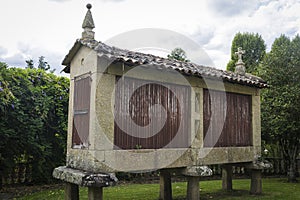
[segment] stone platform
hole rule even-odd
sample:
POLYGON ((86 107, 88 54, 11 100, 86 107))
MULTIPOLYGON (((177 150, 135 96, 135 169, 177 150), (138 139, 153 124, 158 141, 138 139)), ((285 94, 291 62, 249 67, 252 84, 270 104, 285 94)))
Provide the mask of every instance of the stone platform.
POLYGON ((55 168, 53 172, 53 177, 60 180, 64 181, 66 183, 65 190, 65 200, 79 200, 79 186, 86 187, 88 187, 88 199, 91 200, 102 200, 103 198, 103 187, 107 187, 115 185, 118 180, 114 174, 100 173, 93 173, 76 169, 69 168, 65 166, 61 166, 56 168, 55 168))

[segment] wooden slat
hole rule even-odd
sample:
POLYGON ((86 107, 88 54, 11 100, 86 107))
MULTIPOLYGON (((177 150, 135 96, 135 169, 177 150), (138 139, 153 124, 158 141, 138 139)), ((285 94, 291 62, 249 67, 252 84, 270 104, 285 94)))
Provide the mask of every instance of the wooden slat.
POLYGON ((250 95, 246 95, 210 90, 204 89, 204 114, 204 147, 223 147, 246 146, 250 146, 252 143, 252 120, 251 107, 252 103, 250 95))
POLYGON ((72 143, 72 147, 75 148, 79 147, 82 148, 88 147, 89 143, 89 124, 90 102, 90 92, 91 88, 90 86, 91 82, 91 78, 90 77, 86 77, 86 78, 75 80, 74 85, 74 89, 73 116, 73 122, 72 143))
POLYGON ((121 84, 117 84, 115 96, 115 119, 119 119, 117 123, 115 120, 114 133, 114 143, 116 148, 127 149, 143 148, 144 149, 157 149, 167 147, 187 147, 189 142, 189 121, 188 119, 190 111, 188 101, 190 98, 190 88, 185 86, 173 85, 167 85, 159 83, 150 83, 142 80, 130 78, 123 78, 116 81, 125 81, 121 84), (130 133, 134 132, 138 132, 133 126, 129 127, 132 124, 127 121, 132 120, 137 125, 143 127, 149 127, 144 130, 147 137, 139 137, 139 134, 134 136, 130 133), (167 119, 161 130, 156 133, 149 125, 152 123, 156 125, 164 121, 165 117, 167 117, 167 119), (161 105, 165 110, 167 112, 160 112, 157 105, 161 105), (152 113, 149 112, 149 108, 155 109, 152 113), (125 102, 129 102, 129 106, 126 106, 125 102), (125 128, 124 129, 120 128, 119 125, 125 128), (126 115, 128 112, 130 116, 126 115), (141 86, 137 88, 136 86, 141 86))

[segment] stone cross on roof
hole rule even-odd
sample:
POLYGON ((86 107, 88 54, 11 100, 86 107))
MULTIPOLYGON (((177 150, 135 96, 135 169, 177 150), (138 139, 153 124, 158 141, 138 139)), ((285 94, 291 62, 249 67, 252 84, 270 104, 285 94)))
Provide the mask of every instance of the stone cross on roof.
POLYGON ((242 50, 242 47, 238 47, 238 51, 234 53, 237 55, 238 55, 238 63, 243 63, 242 59, 242 55, 245 54, 245 50, 242 50))
POLYGON ((236 65, 235 72, 239 74, 239 75, 243 75, 244 76, 246 72, 245 64, 242 60, 242 55, 245 54, 245 50, 242 50, 242 47, 238 47, 238 51, 234 53, 237 55, 238 55, 238 62, 237 60, 236 65))
POLYGON ((89 10, 93 7, 92 6, 91 4, 87 4, 88 11, 87 12, 85 18, 83 22, 82 27, 84 30, 82 34, 82 39, 94 39, 94 35, 95 33, 93 32, 93 28, 95 28, 95 27, 91 11, 89 10))

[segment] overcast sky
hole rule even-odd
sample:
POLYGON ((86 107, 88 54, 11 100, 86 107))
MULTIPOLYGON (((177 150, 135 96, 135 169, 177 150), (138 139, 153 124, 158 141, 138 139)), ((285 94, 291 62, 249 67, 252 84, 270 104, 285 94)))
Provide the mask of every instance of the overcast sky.
POLYGON ((5 62, 12 66, 25 66, 25 60, 31 58, 36 62, 39 56, 43 55, 52 67, 57 68, 57 72, 62 70, 61 62, 72 46, 77 38, 81 37, 82 30, 81 26, 86 12, 86 4, 91 3, 93 7, 91 9, 96 27, 94 30, 96 39, 104 42, 117 35, 137 29, 146 28, 167 29, 184 35, 192 40, 198 45, 203 48, 213 62, 215 67, 225 69, 226 65, 230 58, 230 50, 232 39, 237 32, 250 32, 259 33, 265 41, 269 50, 275 38, 284 33, 291 38, 300 33, 300 0, 200 0, 188 0, 184 1, 173 0, 69 0, 0 0, 0 23, 1 27, 0 48, 0 61, 5 62))

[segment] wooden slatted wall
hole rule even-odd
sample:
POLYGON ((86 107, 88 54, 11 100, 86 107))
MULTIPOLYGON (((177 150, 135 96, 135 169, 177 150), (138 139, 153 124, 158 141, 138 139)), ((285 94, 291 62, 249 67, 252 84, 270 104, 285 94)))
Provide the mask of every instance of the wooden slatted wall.
POLYGON ((89 145, 89 129, 90 101, 91 83, 91 79, 90 77, 86 77, 86 78, 79 79, 74 81, 74 88, 73 117, 73 121, 72 142, 72 147, 75 148, 87 148, 89 145))
POLYGON ((122 78, 117 81, 124 81, 120 84, 117 84, 115 92, 115 118, 118 122, 115 120, 114 133, 114 140, 115 148, 119 149, 156 149, 168 147, 171 148, 180 148, 189 146, 190 124, 189 116, 190 110, 189 99, 190 101, 190 88, 191 87, 167 84, 169 85, 158 83, 151 83, 142 80, 130 78, 122 78), (142 130, 145 137, 140 137, 138 132, 136 135, 136 126, 132 126, 127 120, 132 120, 137 125, 141 127, 149 127, 142 130), (152 128, 148 125, 152 123, 155 125, 161 123, 166 117, 166 120, 161 130, 160 130, 155 134, 152 128), (155 105, 162 105, 166 112, 159 111, 155 105), (122 125, 124 128, 120 128, 120 122, 122 125), (153 112, 148 111, 151 108, 153 112), (125 102, 129 102, 129 104, 123 103, 125 102), (132 134, 134 131, 135 135, 132 134))
POLYGON ((252 145, 252 99, 250 95, 247 95, 209 90, 205 89, 204 92, 204 135, 204 147, 231 147, 248 146, 252 145), (215 112, 214 114, 211 112, 215 112))

